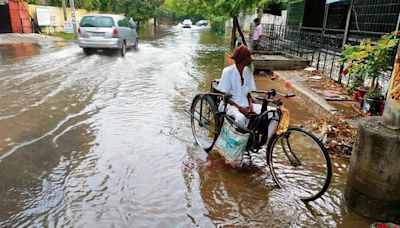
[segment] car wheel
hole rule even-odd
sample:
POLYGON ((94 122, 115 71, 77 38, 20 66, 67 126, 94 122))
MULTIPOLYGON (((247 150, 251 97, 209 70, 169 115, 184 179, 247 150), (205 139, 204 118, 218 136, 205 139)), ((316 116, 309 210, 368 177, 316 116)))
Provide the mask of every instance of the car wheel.
POLYGON ((134 47, 135 50, 138 50, 139 38, 136 38, 135 44, 134 47))
POLYGON ((120 54, 123 58, 125 56, 126 52, 126 43, 127 42, 123 41, 122 46, 120 52, 120 54))
POLYGON ((92 50, 89 48, 83 48, 83 51, 86 56, 90 55, 91 53, 92 55, 92 50))

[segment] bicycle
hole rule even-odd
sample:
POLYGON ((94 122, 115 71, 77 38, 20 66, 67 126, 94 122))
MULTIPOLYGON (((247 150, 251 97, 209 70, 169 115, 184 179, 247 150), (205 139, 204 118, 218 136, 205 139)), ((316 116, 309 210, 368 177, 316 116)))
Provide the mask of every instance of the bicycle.
POLYGON ((191 128, 196 142, 207 152, 211 150, 220 132, 224 119, 231 121, 241 131, 250 132, 246 156, 249 156, 251 162, 254 154, 259 154, 263 146, 267 144, 265 158, 268 167, 276 184, 281 188, 288 190, 294 193, 304 202, 312 201, 322 196, 327 190, 331 181, 332 171, 331 162, 327 151, 319 139, 311 133, 301 128, 289 126, 287 130, 281 134, 276 134, 276 130, 268 138, 268 127, 271 121, 281 122, 282 112, 281 108, 284 103, 279 99, 270 99, 278 95, 288 98, 296 95, 291 95, 279 94, 276 90, 266 91, 252 91, 265 96, 256 96, 256 100, 263 102, 260 114, 252 116, 247 129, 243 129, 236 125, 233 119, 227 115, 225 111, 230 95, 218 92, 212 84, 212 88, 213 92, 199 94, 194 97, 189 113, 191 117, 191 128), (217 111, 222 101, 223 111, 217 111), (269 109, 269 104, 273 104, 277 109, 269 109))

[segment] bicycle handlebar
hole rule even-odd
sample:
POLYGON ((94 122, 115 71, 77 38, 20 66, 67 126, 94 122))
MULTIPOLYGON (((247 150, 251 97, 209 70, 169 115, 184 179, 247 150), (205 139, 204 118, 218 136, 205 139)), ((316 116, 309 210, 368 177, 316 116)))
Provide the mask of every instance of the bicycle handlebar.
POLYGON ((272 103, 277 106, 282 106, 283 104, 283 102, 279 99, 275 100, 266 98, 265 97, 261 97, 258 96, 254 98, 261 101, 266 101, 272 103))
POLYGON ((274 97, 274 96, 279 95, 284 97, 287 98, 295 97, 297 95, 293 94, 283 94, 278 92, 274 89, 273 89, 269 91, 265 91, 257 90, 251 92, 258 93, 266 94, 266 95, 274 97))
MULTIPOLYGON (((277 95, 287 98, 295 97, 297 95, 293 94, 283 94, 278 92, 274 89, 273 89, 269 91, 265 91, 257 90, 251 92, 256 93, 264 94, 268 96, 268 98, 264 97, 255 97, 255 99, 263 101, 266 101, 275 104, 276 106, 280 106, 283 104, 281 100, 280 99, 274 100, 269 98, 271 97, 275 97, 277 95)), ((209 95, 222 96, 223 98, 226 102, 230 99, 232 98, 232 96, 231 94, 223 93, 208 93, 209 95)))

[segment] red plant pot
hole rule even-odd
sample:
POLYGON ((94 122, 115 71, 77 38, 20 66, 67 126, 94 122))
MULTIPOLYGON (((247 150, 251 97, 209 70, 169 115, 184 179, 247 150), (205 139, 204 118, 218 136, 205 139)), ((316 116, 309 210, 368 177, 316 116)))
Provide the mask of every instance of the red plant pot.
POLYGON ((383 114, 384 110, 384 108, 385 104, 381 104, 380 106, 381 116, 383 114))
POLYGON ((369 90, 362 88, 357 88, 356 90, 358 94, 359 99, 363 98, 367 92, 369 90))
POLYGON ((359 93, 358 92, 354 92, 353 95, 353 99, 357 101, 359 101, 359 93))

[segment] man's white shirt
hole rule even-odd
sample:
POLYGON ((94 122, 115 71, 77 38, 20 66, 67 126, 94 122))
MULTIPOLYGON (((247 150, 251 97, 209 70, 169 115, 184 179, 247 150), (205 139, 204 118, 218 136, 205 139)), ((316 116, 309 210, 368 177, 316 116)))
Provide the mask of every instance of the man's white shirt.
POLYGON ((247 107, 249 106, 247 97, 250 92, 256 90, 256 86, 254 80, 254 78, 251 72, 249 67, 246 66, 243 70, 243 77, 244 81, 243 86, 241 82, 241 77, 239 72, 235 64, 232 64, 224 69, 220 80, 217 89, 218 90, 232 95, 231 99, 237 104, 242 107, 247 107))

